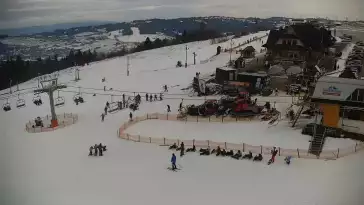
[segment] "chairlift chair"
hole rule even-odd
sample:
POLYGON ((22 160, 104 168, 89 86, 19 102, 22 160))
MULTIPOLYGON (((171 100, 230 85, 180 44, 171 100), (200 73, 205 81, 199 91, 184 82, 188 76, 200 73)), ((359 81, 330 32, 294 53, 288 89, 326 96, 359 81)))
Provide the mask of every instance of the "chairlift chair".
POLYGON ((3 106, 3 110, 6 112, 11 110, 11 107, 9 101, 8 103, 8 99, 7 101, 3 106))
POLYGON ((55 100, 55 104, 53 104, 57 107, 61 107, 65 105, 65 98, 63 96, 59 96, 59 90, 58 92, 58 96, 55 100))
POLYGON ((21 95, 18 95, 18 99, 16 103, 16 107, 18 108, 22 108, 26 106, 25 100, 20 98, 19 96, 21 95))
POLYGON ((73 98, 73 99, 76 104, 80 103, 84 103, 84 100, 81 94, 82 93, 80 93, 76 94, 73 98))
POLYGON ((38 93, 33 99, 33 103, 37 106, 43 105, 42 104, 42 100, 40 95, 38 93))

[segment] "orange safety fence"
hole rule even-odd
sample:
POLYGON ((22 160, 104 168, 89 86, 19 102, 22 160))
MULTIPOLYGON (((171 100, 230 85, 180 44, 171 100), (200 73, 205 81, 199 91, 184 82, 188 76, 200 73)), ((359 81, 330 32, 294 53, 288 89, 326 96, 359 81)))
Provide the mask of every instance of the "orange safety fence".
MULTIPOLYGON (((229 150, 233 150, 235 151, 240 150, 243 152, 247 152, 251 151, 252 153, 257 154, 270 155, 273 148, 273 146, 251 145, 244 143, 217 142, 210 140, 184 140, 178 139, 158 138, 148 137, 137 135, 131 135, 124 132, 127 128, 141 121, 153 119, 177 121, 212 122, 220 122, 224 123, 241 121, 239 119, 228 117, 221 118, 215 117, 208 118, 204 117, 193 117, 189 116, 182 119, 178 119, 177 115, 153 113, 154 114, 148 114, 140 117, 136 117, 133 121, 129 121, 123 124, 119 129, 117 133, 118 137, 127 140, 137 142, 151 143, 160 145, 169 146, 175 143, 179 146, 182 141, 186 147, 190 147, 194 146, 197 148, 215 148, 219 146, 224 149, 229 150)), ((364 143, 357 143, 353 146, 344 148, 340 148, 333 150, 323 150, 319 156, 314 155, 310 153, 308 149, 288 149, 277 147, 279 157, 280 156, 291 156, 296 158, 317 159, 334 159, 346 156, 355 153, 359 151, 364 150, 364 143)))

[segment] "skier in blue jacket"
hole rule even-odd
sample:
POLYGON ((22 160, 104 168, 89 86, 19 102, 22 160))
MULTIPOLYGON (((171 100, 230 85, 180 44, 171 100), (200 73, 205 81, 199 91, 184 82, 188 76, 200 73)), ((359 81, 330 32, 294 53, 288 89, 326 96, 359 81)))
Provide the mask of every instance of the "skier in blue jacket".
POLYGON ((173 170, 177 169, 176 164, 176 157, 174 153, 172 153, 171 161, 172 165, 172 170, 173 170))

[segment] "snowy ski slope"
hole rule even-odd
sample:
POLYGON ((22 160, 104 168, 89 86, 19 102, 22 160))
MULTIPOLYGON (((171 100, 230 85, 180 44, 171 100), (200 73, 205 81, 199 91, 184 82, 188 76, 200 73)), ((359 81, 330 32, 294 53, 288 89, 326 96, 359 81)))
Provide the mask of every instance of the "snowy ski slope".
MULTIPOLYGON (((280 205, 363 205, 364 181, 362 175, 364 169, 363 152, 333 161, 294 159, 289 167, 284 164, 283 159, 278 158, 275 164, 268 166, 265 162, 238 161, 227 158, 201 157, 196 154, 187 154, 183 159, 177 158, 177 164, 183 169, 177 173, 168 171, 171 152, 165 147, 129 142, 117 138, 117 130, 124 121, 128 120, 129 110, 124 110, 112 115, 108 114, 102 124, 100 117, 106 102, 111 100, 110 94, 122 94, 114 90, 132 91, 127 95, 133 95, 133 92, 161 92, 162 85, 167 84, 170 89, 165 101, 149 103, 143 102, 134 116, 155 112, 165 113, 167 103, 171 106, 172 112, 176 113, 180 98, 186 98, 185 93, 179 89, 188 85, 197 71, 204 75, 213 72, 218 66, 222 66, 229 60, 229 53, 224 53, 205 64, 199 64, 200 60, 204 60, 214 55, 217 45, 209 45, 208 41, 187 44, 189 68, 175 68, 177 60, 184 62, 185 45, 179 45, 133 54, 131 60, 131 76, 126 77, 126 56, 91 64, 80 69, 80 81, 74 83, 72 69, 60 72, 60 81, 70 86, 59 93, 66 98, 66 106, 57 109, 57 113, 78 113, 78 123, 52 132, 31 134, 24 131, 26 123, 35 117, 49 115, 49 107, 46 95, 41 95, 45 105, 37 107, 32 103, 33 95, 27 94, 19 96, 26 100, 27 106, 22 109, 15 108, 16 97, 9 99, 13 109, 9 112, 0 112, 0 205, 93 205, 106 204, 110 205, 129 204, 135 205, 156 204, 205 204, 214 205, 227 203, 234 204, 261 205, 265 204, 280 205), (101 142, 107 146, 108 150, 103 157, 88 157, 88 147, 101 142), (82 87, 81 91, 86 102, 78 106, 73 103, 73 97, 78 91, 78 87, 82 87), (199 59, 194 67, 192 56, 193 51, 197 53, 199 59), (103 92, 104 85, 113 88, 114 92, 103 92), (102 77, 106 77, 106 83, 101 82, 102 77), (96 88, 101 90, 88 89, 84 88, 96 88)), ((160 124, 151 128, 164 130, 169 134, 174 127, 167 124, 160 124)), ((38 82, 33 80, 20 85, 20 89, 36 87, 38 82)), ((253 36, 266 34, 263 32, 233 40, 242 42, 253 36)), ((260 50, 261 42, 252 42, 255 49, 260 50)), ((185 99, 185 103, 199 103, 204 100, 189 100, 185 99)), ((7 91, 1 91, 0 99, 4 101, 7 91)), ((283 110, 289 103, 276 104, 283 110)), ((182 134, 180 129, 175 129, 175 135, 182 134)), ((120 100, 121 96, 115 96, 113 100, 120 100)), ((222 48, 230 44, 222 43, 222 48)), ((31 90, 22 90, 25 94, 31 90)), ((204 134, 200 129, 197 134, 204 134)))

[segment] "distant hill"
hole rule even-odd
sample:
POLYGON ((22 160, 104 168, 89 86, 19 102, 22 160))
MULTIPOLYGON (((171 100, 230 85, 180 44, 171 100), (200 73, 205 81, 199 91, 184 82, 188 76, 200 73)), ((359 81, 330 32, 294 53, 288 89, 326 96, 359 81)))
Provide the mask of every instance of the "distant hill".
POLYGON ((82 27, 99 25, 104 24, 113 23, 115 22, 108 22, 102 21, 104 22, 92 22, 72 23, 67 23, 50 25, 42 26, 37 26, 21 28, 7 29, 0 29, 0 36, 4 35, 15 36, 26 35, 30 35, 39 33, 50 32, 61 29, 61 30, 68 29, 76 27, 82 27))
POLYGON ((72 35, 85 32, 94 32, 98 30, 103 29, 108 32, 118 30, 123 30, 124 35, 131 34, 131 27, 138 27, 141 34, 150 34, 163 33, 170 36, 176 35, 176 32, 182 32, 185 30, 194 30, 199 28, 202 22, 204 23, 206 28, 222 33, 251 32, 259 30, 268 30, 274 27, 275 22, 285 21, 288 19, 281 17, 274 17, 266 19, 254 18, 247 18, 215 17, 191 17, 189 18, 165 19, 159 19, 139 20, 131 22, 123 22, 119 23, 109 22, 104 23, 100 22, 71 23, 69 24, 58 24, 50 26, 44 26, 15 29, 0 30, 0 34, 5 34, 13 36, 16 35, 34 35, 34 34, 46 36, 60 36, 65 34, 72 35))

